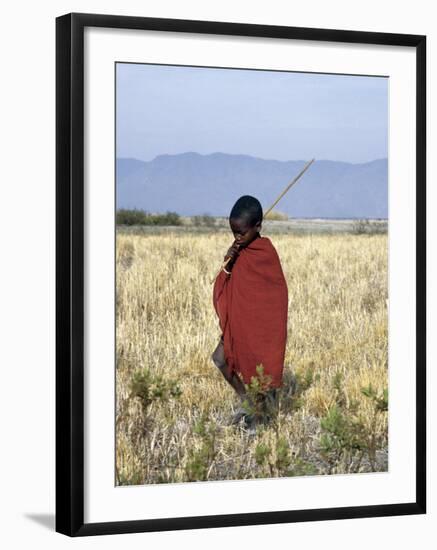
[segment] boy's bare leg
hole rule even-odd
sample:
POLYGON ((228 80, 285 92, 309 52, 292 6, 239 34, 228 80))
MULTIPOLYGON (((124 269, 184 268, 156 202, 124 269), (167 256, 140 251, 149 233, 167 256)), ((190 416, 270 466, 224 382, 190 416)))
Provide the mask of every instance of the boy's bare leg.
POLYGON ((239 376, 234 372, 230 373, 228 366, 226 363, 224 353, 224 344, 221 338, 216 348, 212 355, 212 359, 214 363, 220 371, 225 379, 242 399, 246 396, 246 390, 244 385, 239 376))

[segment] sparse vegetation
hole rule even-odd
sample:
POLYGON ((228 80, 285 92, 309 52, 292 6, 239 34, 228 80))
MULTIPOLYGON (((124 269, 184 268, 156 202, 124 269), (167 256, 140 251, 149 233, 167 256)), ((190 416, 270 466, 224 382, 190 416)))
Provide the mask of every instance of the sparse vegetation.
POLYGON ((119 209, 116 213, 116 225, 123 225, 132 226, 137 225, 141 226, 144 225, 160 225, 175 226, 181 225, 181 220, 179 214, 169 211, 164 214, 150 214, 143 210, 133 209, 119 209))
POLYGON ((193 226, 214 227, 215 225, 215 217, 212 216, 206 213, 202 215, 196 215, 191 218, 193 226))
POLYGON ((267 215, 266 219, 276 221, 284 221, 288 220, 288 215, 284 213, 277 210, 273 210, 267 215))
MULTIPOLYGON (((314 235, 310 236, 279 234, 271 237, 280 257, 289 290, 289 317, 283 388, 280 392, 278 409, 268 424, 261 424, 253 436, 227 422, 238 404, 232 391, 209 359, 220 335, 216 314, 212 306, 210 281, 232 239, 229 233, 196 233, 130 234, 121 232, 117 234, 116 299, 116 345, 117 361, 116 384, 116 457, 117 483, 121 485, 383 471, 387 469, 388 438, 387 313, 387 235, 374 234, 314 235)), ((263 373, 248 388, 256 394, 263 391, 263 373)))
POLYGON ((352 233, 357 235, 370 234, 380 234, 387 233, 387 222, 365 219, 359 219, 352 222, 352 233))

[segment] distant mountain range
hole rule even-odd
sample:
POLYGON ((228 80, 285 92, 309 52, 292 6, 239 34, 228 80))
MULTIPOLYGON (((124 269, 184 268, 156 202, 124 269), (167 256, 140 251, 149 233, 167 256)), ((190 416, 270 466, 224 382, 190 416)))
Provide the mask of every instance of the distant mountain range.
MULTIPOLYGON (((305 161, 287 161, 267 160, 244 155, 183 153, 176 155, 161 155, 148 162, 127 158, 116 159, 116 208, 135 208, 157 213, 173 211, 185 216, 207 214, 215 216, 227 216, 236 200, 242 195, 248 194, 257 197, 266 210, 291 180, 304 167, 305 161)), ((293 217, 304 218, 388 218, 388 163, 386 158, 360 164, 324 160, 316 161, 277 205, 277 209, 293 217)))

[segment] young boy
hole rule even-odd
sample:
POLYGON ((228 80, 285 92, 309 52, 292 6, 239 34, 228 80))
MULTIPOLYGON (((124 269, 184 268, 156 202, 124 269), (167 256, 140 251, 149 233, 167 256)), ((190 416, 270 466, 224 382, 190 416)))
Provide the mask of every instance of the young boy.
POLYGON ((218 345, 212 356, 213 362, 220 370, 227 381, 239 395, 242 404, 233 418, 232 423, 237 423, 244 417, 246 427, 253 433, 259 417, 246 411, 243 404, 248 398, 245 386, 251 383, 252 377, 260 377, 256 366, 263 365, 263 378, 268 381, 268 386, 259 396, 258 401, 264 399, 276 401, 276 389, 281 386, 287 333, 288 290, 277 252, 269 239, 260 235, 263 214, 260 202, 252 196, 246 195, 239 198, 231 210, 229 221, 235 240, 227 252, 224 259, 229 261, 216 278, 213 293, 213 304, 219 319, 222 335, 218 345))

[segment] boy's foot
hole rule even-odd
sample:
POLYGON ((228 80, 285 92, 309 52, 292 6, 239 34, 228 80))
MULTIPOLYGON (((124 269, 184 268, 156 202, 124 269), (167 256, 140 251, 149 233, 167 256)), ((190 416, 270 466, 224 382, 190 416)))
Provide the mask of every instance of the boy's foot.
POLYGON ((253 403, 251 399, 245 394, 240 395, 240 404, 236 411, 233 415, 230 421, 230 424, 233 425, 239 424, 241 420, 246 421, 246 418, 253 415, 255 411, 253 403))
POLYGON ((256 435, 258 420, 257 415, 253 414, 251 415, 247 415, 244 420, 244 429, 249 436, 253 436, 256 435))
POLYGON ((230 424, 233 425, 239 424, 240 421, 246 417, 248 413, 247 412, 244 408, 240 406, 237 410, 232 416, 230 420, 230 424))

